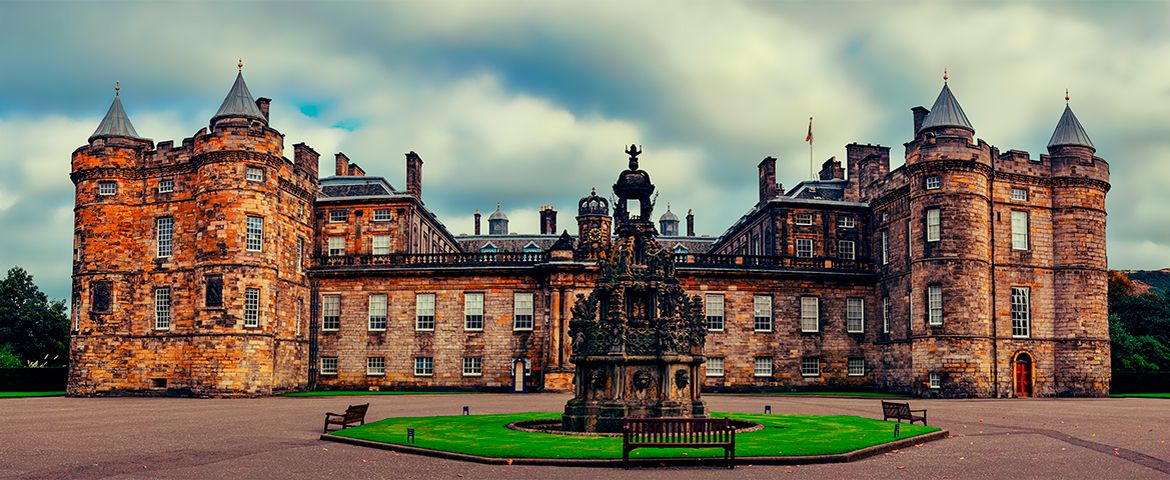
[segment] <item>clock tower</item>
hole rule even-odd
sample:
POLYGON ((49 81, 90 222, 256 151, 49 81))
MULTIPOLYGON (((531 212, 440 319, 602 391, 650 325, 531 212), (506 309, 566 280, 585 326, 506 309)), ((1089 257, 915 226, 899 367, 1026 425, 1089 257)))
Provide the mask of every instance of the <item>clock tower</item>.
POLYGON ((596 188, 589 195, 579 200, 577 221, 579 230, 578 235, 577 252, 578 258, 594 260, 598 258, 600 252, 608 250, 611 241, 612 219, 609 213, 609 204, 608 200, 596 194, 596 188))

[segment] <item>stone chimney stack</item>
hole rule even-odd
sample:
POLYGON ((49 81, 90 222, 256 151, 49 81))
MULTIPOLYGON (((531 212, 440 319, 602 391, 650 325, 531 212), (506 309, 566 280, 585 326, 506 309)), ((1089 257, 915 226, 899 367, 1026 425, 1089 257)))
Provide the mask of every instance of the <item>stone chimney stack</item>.
POLYGON ((265 120, 269 120, 269 114, 271 99, 265 97, 261 97, 256 100, 256 104, 259 108, 265 120))
POLYGON ((836 180, 845 178, 845 173, 841 163, 835 156, 827 160, 822 164, 822 168, 819 173, 819 179, 823 181, 836 180))
POLYGON ((298 143, 294 145, 294 163, 308 172, 311 179, 317 179, 319 154, 305 143, 298 143))
POLYGON ((776 179, 776 158, 769 156, 761 161, 758 166, 759 170, 759 204, 763 204, 777 196, 779 191, 776 179))
POLYGON ((686 229, 687 227, 686 235, 690 237, 695 237, 694 220, 694 216, 693 209, 688 209, 686 217, 686 229))
POLYGON ((474 214, 474 235, 481 235, 481 214, 477 208, 474 214))
POLYGON ((547 234, 555 234, 557 227, 557 223, 556 219, 557 213, 550 203, 541 207, 540 212, 540 234, 544 235, 547 234))
POLYGON ((406 175, 407 189, 407 193, 417 199, 421 202, 421 193, 422 171, 423 160, 416 152, 411 151, 406 154, 407 170, 406 175))
POLYGON ((344 153, 338 152, 335 156, 335 176, 347 176, 349 173, 349 164, 350 160, 344 153))
POLYGON ((913 113, 914 130, 913 134, 916 138, 918 133, 921 129, 921 127, 925 118, 929 113, 929 110, 924 107, 920 106, 916 106, 911 109, 913 113))

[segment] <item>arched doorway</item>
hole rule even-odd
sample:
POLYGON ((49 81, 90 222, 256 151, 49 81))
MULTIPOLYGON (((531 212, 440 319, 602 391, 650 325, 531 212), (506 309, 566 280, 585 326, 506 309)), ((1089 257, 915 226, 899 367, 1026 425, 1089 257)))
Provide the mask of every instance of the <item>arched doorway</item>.
POLYGON ((1014 388, 1015 397, 1033 397, 1033 359, 1029 353, 1022 352, 1017 354, 1013 362, 1014 388))

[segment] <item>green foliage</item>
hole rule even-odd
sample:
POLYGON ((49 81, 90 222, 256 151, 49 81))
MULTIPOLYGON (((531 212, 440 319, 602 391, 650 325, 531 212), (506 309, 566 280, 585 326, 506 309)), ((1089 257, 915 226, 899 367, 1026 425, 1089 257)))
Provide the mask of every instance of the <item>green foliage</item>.
POLYGON ((1170 299, 1158 292, 1136 295, 1133 284, 1124 275, 1111 272, 1109 283, 1109 324, 1112 343, 1112 354, 1113 370, 1119 372, 1149 372, 1170 371, 1170 299))
POLYGON ((8 351, 24 362, 42 363, 55 366, 64 364, 64 359, 68 357, 69 323, 64 300, 51 301, 33 282, 33 277, 20 267, 14 267, 7 272, 7 276, 0 284, 0 345, 8 347, 8 351))
POLYGON ((34 391, 32 392, 0 392, 0 398, 12 398, 35 397, 40 397, 61 396, 65 395, 66 391, 34 391))
POLYGON ((19 368, 23 366, 21 359, 13 353, 10 345, 4 344, 6 345, 0 345, 0 368, 19 368))
POLYGON ((425 391, 421 390, 417 391, 412 390, 408 391, 393 391, 389 390, 385 391, 345 390, 320 390, 316 391, 293 392, 283 394, 283 396, 293 397, 350 396, 389 395, 422 395, 445 394, 469 394, 478 392, 446 391, 425 391))

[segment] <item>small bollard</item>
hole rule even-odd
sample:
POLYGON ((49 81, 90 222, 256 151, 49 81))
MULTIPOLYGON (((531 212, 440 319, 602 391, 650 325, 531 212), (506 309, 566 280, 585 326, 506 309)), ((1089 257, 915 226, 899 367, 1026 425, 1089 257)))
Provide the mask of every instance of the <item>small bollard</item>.
POLYGON ((900 423, 894 425, 894 438, 899 438, 900 436, 900 423))
POLYGON ((470 406, 463 406, 462 413, 463 411, 463 415, 469 415, 470 410, 469 407, 470 406))
POLYGON ((410 443, 415 443, 415 429, 413 428, 408 428, 407 431, 407 442, 410 443))
POLYGON ((770 404, 766 404, 764 407, 764 414, 771 414, 772 412, 772 408, 770 404))

